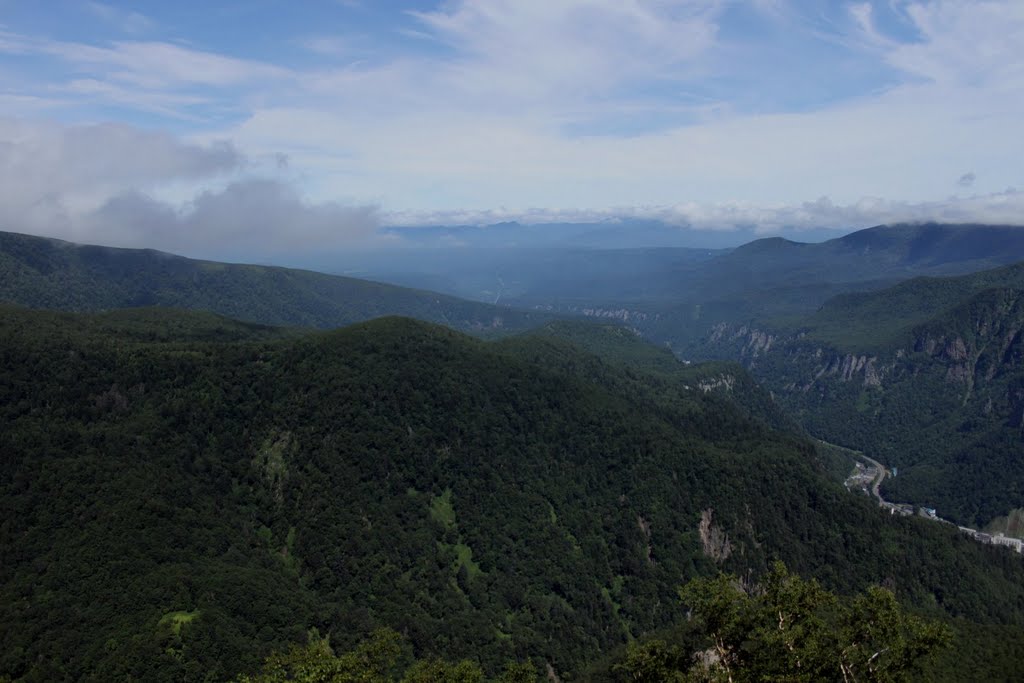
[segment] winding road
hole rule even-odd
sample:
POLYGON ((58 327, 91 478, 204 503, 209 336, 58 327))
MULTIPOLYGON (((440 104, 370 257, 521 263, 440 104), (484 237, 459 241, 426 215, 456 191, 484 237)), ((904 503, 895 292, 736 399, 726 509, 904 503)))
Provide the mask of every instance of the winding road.
POLYGON ((877 473, 871 485, 871 492, 874 497, 878 499, 879 503, 884 506, 887 502, 882 497, 879 490, 881 484, 889 473, 887 469, 879 462, 859 452, 859 457, 866 461, 875 467, 877 473))

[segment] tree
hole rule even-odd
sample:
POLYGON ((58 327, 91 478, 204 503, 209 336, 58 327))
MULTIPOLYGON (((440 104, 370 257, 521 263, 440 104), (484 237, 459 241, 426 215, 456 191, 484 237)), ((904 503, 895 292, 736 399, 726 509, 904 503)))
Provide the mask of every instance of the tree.
MULTIPOLYGON (((266 659, 260 672, 254 676, 242 675, 236 683, 397 683, 485 683, 484 671, 475 661, 464 660, 454 663, 434 658, 414 662, 402 672, 409 659, 403 660, 402 637, 391 629, 379 629, 353 650, 338 656, 334 654, 326 638, 321 638, 315 629, 310 633, 309 642, 306 646, 292 646, 287 652, 275 653, 266 659)), ((496 683, 537 683, 537 670, 531 662, 514 663, 508 664, 496 683)))
POLYGON ((293 646, 286 652, 273 654, 267 658, 261 671, 255 676, 241 676, 237 683, 386 683, 392 681, 391 673, 401 655, 400 636, 390 629, 377 629, 370 638, 358 645, 355 649, 340 656, 335 656, 327 639, 319 636, 315 631, 310 634, 310 642, 305 646, 293 646))
POLYGON ((726 681, 734 683, 749 681, 783 681, 795 683, 826 681, 894 683, 907 680, 921 660, 951 640, 949 628, 905 612, 890 591, 875 586, 850 600, 831 595, 814 580, 806 581, 789 571, 778 561, 759 584, 749 586, 733 575, 694 579, 679 591, 682 602, 690 610, 691 624, 701 636, 703 648, 686 656, 677 648, 670 647, 660 640, 631 648, 621 669, 631 681, 726 681))
POLYGON ((484 674, 479 666, 467 660, 464 660, 454 664, 436 659, 416 662, 406 673, 402 679, 402 683, 484 683, 484 674))

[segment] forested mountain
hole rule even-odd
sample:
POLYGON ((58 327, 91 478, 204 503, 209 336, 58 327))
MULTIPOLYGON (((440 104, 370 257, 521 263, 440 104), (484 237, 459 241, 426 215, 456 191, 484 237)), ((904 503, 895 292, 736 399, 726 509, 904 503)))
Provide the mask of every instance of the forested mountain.
POLYGON ((888 480, 882 492, 894 499, 937 508, 941 515, 971 526, 982 526, 1024 505, 1024 460, 1020 459, 1024 405, 1024 349, 1020 348, 1024 323, 1024 265, 1016 265, 955 278, 918 278, 882 291, 837 296, 808 318, 763 327, 722 325, 707 340, 727 356, 744 360, 803 425, 816 435, 864 451, 898 470, 898 477, 888 480))
POLYGON ((356 272, 363 277, 444 291, 477 300, 471 302, 439 294, 301 270, 198 261, 152 251, 87 246, 11 233, 0 233, 0 301, 28 306, 87 311, 154 305, 204 310, 259 323, 329 328, 384 315, 405 315, 465 330, 522 330, 560 313, 623 321, 655 340, 670 342, 677 353, 690 359, 717 356, 704 342, 716 324, 763 323, 809 315, 833 295, 879 289, 916 276, 967 273, 1024 259, 1024 238, 1017 227, 925 224, 876 227, 813 245, 776 238, 758 240, 732 250, 668 249, 491 249, 394 251, 358 255, 356 272))
POLYGON ((830 482, 812 444, 793 429, 772 429, 773 411, 755 400, 733 398, 749 381, 738 365, 682 368, 658 350, 642 349, 620 331, 554 327, 530 336, 486 343, 431 324, 389 317, 332 332, 298 334, 202 314, 155 309, 88 315, 5 308, 0 315, 0 646, 0 674, 26 680, 219 680, 257 668, 262 658, 316 629, 344 650, 381 625, 403 634, 416 656, 469 657, 491 673, 527 657, 569 681, 607 677, 616 649, 635 638, 686 619, 675 590, 690 578, 725 570, 756 577, 775 559, 841 593, 882 582, 916 610, 955 621, 964 650, 934 673, 955 680, 969 673, 1008 678, 1014 659, 999 650, 1020 641, 1024 616, 1024 563, 1006 551, 974 543, 939 524, 882 515, 876 506, 830 482))
POLYGON ((960 275, 1024 260, 1024 231, 1012 226, 920 224, 873 227, 818 244, 797 243, 778 238, 755 241, 700 265, 697 271, 678 282, 678 304, 651 308, 636 307, 646 315, 634 315, 630 321, 652 339, 670 342, 683 357, 698 359, 721 357, 714 344, 707 344, 709 332, 719 325, 752 324, 759 327, 809 315, 834 296, 852 292, 876 291, 914 277, 960 275))
POLYGON ((466 330, 503 331, 524 329, 550 317, 542 314, 522 312, 442 295, 363 280, 285 268, 200 261, 151 250, 123 249, 85 245, 0 231, 0 301, 30 307, 80 311, 96 311, 130 307, 163 306, 210 311, 238 319, 267 324, 331 328, 384 315, 404 315, 466 330))
POLYGON ((338 257, 336 268, 354 268, 358 274, 400 284, 426 287, 490 302, 497 300, 514 306, 620 320, 641 330, 651 339, 671 342, 675 350, 688 359, 710 357, 701 342, 714 325, 767 321, 812 313, 829 298, 840 293, 882 289, 912 277, 959 275, 1024 260, 1024 233, 1017 226, 916 224, 873 227, 819 243, 801 243, 777 237, 757 240, 735 248, 714 250, 685 248, 635 249, 523 248, 495 249, 455 248, 409 252, 392 251, 338 257))
POLYGON ((317 269, 327 272, 337 272, 405 286, 425 288, 479 301, 511 301, 525 307, 569 305, 675 301, 679 291, 664 284, 727 251, 684 247, 642 248, 521 247, 507 249, 462 247, 409 249, 400 247, 332 256, 325 255, 315 263, 317 269))
POLYGON ((758 287, 775 288, 825 283, 871 282, 906 278, 913 275, 966 273, 1019 260, 1024 254, 1024 235, 1017 226, 912 224, 873 227, 820 243, 802 243, 776 238, 753 241, 705 264, 707 286, 704 296, 719 292, 739 293, 758 287))

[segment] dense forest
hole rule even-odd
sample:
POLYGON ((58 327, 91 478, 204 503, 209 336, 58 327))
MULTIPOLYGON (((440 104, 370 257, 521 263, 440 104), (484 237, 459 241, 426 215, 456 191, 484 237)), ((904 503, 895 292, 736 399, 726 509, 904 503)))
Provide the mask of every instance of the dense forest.
POLYGON ((311 628, 344 654, 382 627, 399 633, 411 658, 469 663, 487 677, 528 663, 568 680, 614 679, 630 642, 656 634, 672 639, 687 622, 676 590, 692 578, 728 571, 750 579, 764 574, 775 559, 843 596, 882 584, 910 611, 949 623, 969 654, 932 661, 932 676, 955 681, 966 669, 1008 679, 1024 624, 1024 566, 1017 557, 922 520, 893 518, 834 483, 815 447, 738 365, 686 366, 615 327, 556 325, 502 342, 485 342, 408 318, 385 318, 331 332, 311 333, 237 322, 209 314, 151 308, 94 315, 4 308, 0 317, 0 554, 0 674, 16 680, 223 680, 242 674, 258 675, 268 657, 311 642, 311 628))
POLYGON ((1024 464, 1020 459, 1024 372, 1021 336, 1024 324, 1024 267, 1016 265, 955 278, 919 278, 876 292, 837 296, 809 317, 764 326, 721 329, 714 341, 722 355, 744 361, 794 418, 816 436, 863 452, 897 469, 898 475, 887 480, 882 492, 893 500, 936 508, 942 516, 962 524, 980 528, 1022 506, 1024 486, 1024 464))
POLYGON ((525 329, 551 317, 545 314, 525 312, 387 284, 296 269, 195 260, 152 250, 115 248, 77 244, 16 233, 0 232, 0 301, 36 308, 78 311, 99 311, 132 307, 162 306, 207 311, 257 323, 318 328, 332 328, 384 315, 404 315, 478 333, 498 333, 525 329))

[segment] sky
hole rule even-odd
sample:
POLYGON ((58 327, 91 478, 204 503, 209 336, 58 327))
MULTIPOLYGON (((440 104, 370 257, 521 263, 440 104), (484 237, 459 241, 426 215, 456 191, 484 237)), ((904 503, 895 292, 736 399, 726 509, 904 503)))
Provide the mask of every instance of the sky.
POLYGON ((397 238, 382 226, 617 221, 652 218, 683 229, 779 231, 817 228, 854 229, 896 221, 1024 223, 1024 3, 1019 0, 831 0, 310 0, 138 1, 0 0, 0 229, 120 246, 148 246, 197 256, 388 245, 397 238))

